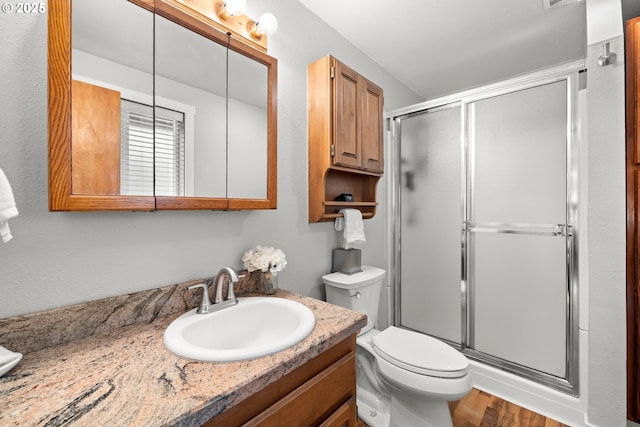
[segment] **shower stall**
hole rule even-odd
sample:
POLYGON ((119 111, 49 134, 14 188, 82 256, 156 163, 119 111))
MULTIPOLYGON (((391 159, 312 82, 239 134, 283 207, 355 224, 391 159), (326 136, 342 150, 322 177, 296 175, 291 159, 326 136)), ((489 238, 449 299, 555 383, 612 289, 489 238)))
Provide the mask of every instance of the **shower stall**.
POLYGON ((576 106, 581 77, 578 63, 408 107, 388 114, 390 135, 390 203, 392 222, 391 284, 394 291, 394 324, 436 337, 459 349, 471 359, 572 395, 578 395, 578 271, 577 266, 579 121, 576 106))

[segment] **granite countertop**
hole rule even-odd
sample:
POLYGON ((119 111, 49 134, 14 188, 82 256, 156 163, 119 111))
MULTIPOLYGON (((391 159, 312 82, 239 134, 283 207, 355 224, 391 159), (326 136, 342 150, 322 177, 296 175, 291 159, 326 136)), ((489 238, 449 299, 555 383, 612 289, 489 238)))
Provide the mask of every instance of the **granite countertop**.
MULTIPOLYGON (((311 298, 280 290, 275 297, 292 299, 309 307, 316 315, 316 326, 310 335, 297 345, 273 355, 247 361, 228 363, 198 362, 178 357, 165 349, 162 340, 163 331, 182 311, 155 317, 148 321, 111 328, 77 339, 27 352, 19 364, 0 379, 0 426, 97 426, 198 426, 266 386, 362 328, 367 321, 364 315, 311 298)), ((24 321, 24 316, 0 323, 0 345, 6 345, 2 340, 3 330, 24 321)))

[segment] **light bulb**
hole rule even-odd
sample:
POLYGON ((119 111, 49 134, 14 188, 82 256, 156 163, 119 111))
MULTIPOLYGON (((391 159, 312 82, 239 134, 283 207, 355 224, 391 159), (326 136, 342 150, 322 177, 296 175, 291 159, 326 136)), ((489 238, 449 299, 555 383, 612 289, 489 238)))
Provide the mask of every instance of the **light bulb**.
POLYGON ((269 13, 263 13, 253 27, 251 31, 251 35, 255 37, 259 37, 264 34, 268 36, 274 35, 278 28, 278 21, 275 16, 269 13))
POLYGON ((257 29, 259 34, 265 34, 269 36, 273 35, 277 30, 278 26, 277 20, 273 14, 269 13, 265 13, 260 16, 257 25, 257 29))
POLYGON ((263 13, 259 18, 254 29, 254 33, 258 36, 264 34, 270 36, 274 34, 277 30, 278 25, 277 20, 273 14, 269 13, 263 13))
POLYGON ((224 5, 223 9, 225 18, 223 19, 228 19, 228 17, 243 15, 246 13, 247 7, 247 0, 227 0, 224 5))

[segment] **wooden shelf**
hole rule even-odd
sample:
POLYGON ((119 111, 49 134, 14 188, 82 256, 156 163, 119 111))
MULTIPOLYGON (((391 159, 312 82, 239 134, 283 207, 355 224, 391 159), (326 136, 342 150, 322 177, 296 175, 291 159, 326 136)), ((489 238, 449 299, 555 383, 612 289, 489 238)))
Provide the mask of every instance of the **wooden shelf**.
POLYGON ((342 208, 373 207, 377 206, 377 202, 353 202, 333 201, 327 201, 323 202, 325 206, 338 206, 342 208))
POLYGON ((377 183, 382 176, 378 175, 362 174, 355 171, 349 171, 330 169, 322 176, 321 184, 309 188, 309 222, 327 222, 343 215, 338 212, 342 209, 349 208, 359 209, 362 213, 363 219, 369 219, 374 217, 377 208, 376 191, 377 183), (334 198, 343 193, 351 193, 354 198, 354 202, 338 201, 334 198))
POLYGON ((374 216, 377 206, 377 202, 353 202, 331 201, 324 201, 323 203, 325 207, 323 216, 321 221, 328 221, 344 216, 338 211, 342 209, 352 208, 361 210, 363 219, 369 219, 374 216))

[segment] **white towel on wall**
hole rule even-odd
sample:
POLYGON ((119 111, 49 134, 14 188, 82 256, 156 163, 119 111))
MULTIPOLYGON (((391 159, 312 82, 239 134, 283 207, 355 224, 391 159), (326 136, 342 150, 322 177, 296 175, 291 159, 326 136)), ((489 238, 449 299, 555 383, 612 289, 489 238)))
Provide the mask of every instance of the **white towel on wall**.
POLYGON ((0 235, 4 242, 8 242, 12 237, 9 226, 8 220, 18 215, 18 211, 15 202, 12 190, 7 178, 1 168, 0 171, 0 235))
POLYGON ((23 356, 21 353, 11 351, 0 345, 0 377, 1 377, 19 363, 23 356))
POLYGON ((348 250, 351 244, 362 244, 366 243, 366 239, 364 231, 364 224, 361 211, 357 209, 342 209, 339 211, 343 216, 343 218, 336 218, 335 229, 340 230, 344 229, 344 237, 343 248, 348 250))

